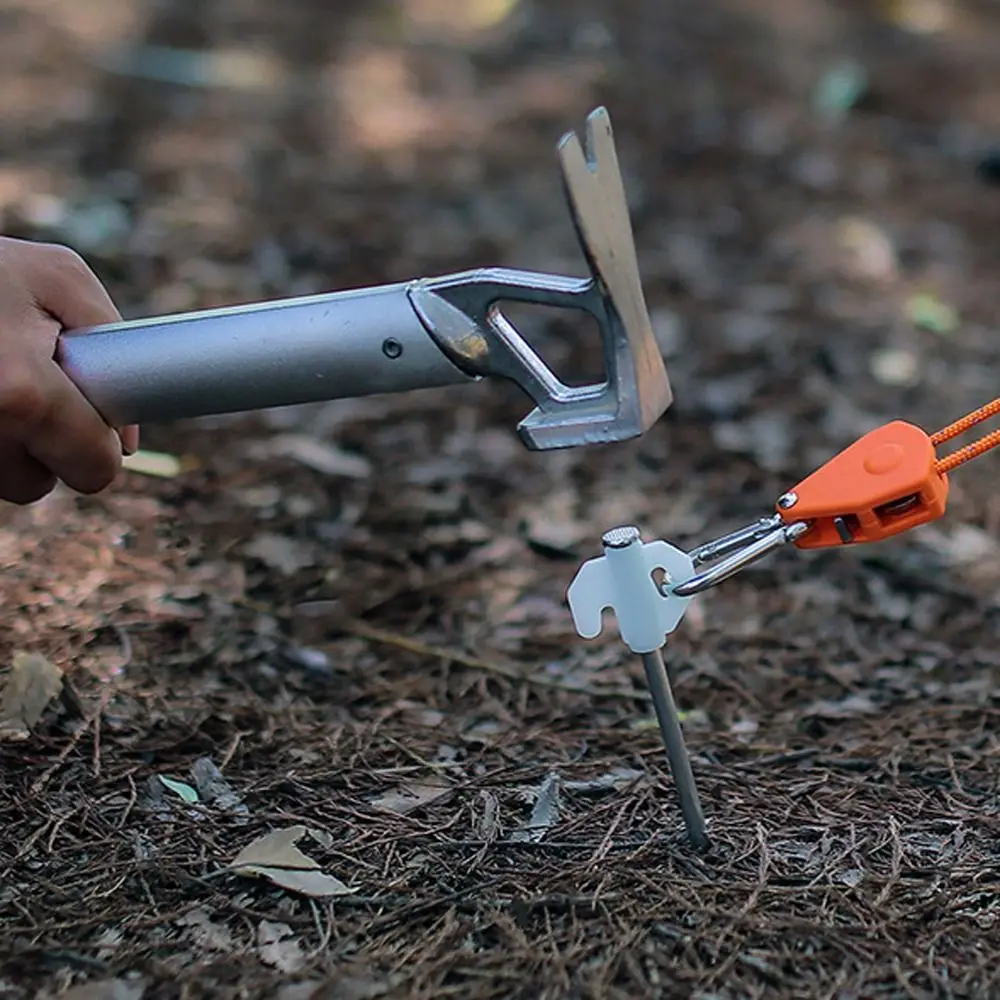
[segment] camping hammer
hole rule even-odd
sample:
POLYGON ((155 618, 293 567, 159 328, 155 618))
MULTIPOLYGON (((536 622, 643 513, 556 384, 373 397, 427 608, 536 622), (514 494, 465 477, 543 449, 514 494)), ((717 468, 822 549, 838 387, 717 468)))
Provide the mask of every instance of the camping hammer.
POLYGON ((504 268, 487 268, 372 287, 104 325, 63 333, 56 356, 65 371, 110 425, 123 426, 466 383, 495 375, 515 382, 536 405, 517 427, 526 447, 541 450, 625 440, 645 433, 673 402, 672 389, 652 328, 642 290, 632 230, 609 115, 600 107, 587 117, 587 152, 572 131, 557 144, 565 194, 591 275, 586 279, 504 268), (559 380, 500 310, 505 300, 588 312, 597 322, 603 347, 604 382, 571 387, 559 380))

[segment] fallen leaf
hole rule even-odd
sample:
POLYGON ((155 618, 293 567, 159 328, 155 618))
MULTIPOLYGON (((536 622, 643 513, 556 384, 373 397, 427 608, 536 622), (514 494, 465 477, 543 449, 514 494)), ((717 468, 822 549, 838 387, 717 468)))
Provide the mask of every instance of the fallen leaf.
POLYGON ((337 970, 335 976, 324 981, 305 981, 281 986, 277 993, 277 1000, 373 1000, 389 992, 391 987, 384 977, 377 978, 364 967, 350 972, 355 966, 346 966, 337 970))
POLYGON ((474 819, 474 825, 478 836, 487 841, 493 840, 499 830, 499 801, 494 793, 484 790, 479 793, 479 800, 482 804, 483 810, 481 816, 477 815, 474 819))
POLYGON ((286 646, 281 652, 282 659, 287 661, 291 667, 302 669, 311 674, 323 676, 328 676, 332 674, 335 668, 328 654, 320 650, 298 646, 286 646))
POLYGON ((258 927, 258 953, 262 961, 284 973, 291 973, 297 971, 304 964, 305 956, 299 940, 293 936, 293 931, 288 924, 262 920, 258 927))
POLYGON ((846 217, 837 224, 836 242, 849 256, 849 267, 858 277, 880 281, 888 280, 894 277, 898 267, 896 250, 888 235, 871 220, 859 217, 846 217))
POLYGON ((122 465, 125 471, 157 478, 173 478, 181 474, 186 469, 182 460, 173 455, 140 449, 132 455, 123 458, 122 465))
POLYGON ((659 729, 659 723, 655 716, 650 715, 648 716, 634 719, 629 724, 629 728, 635 732, 644 732, 659 729))
POLYGON ((265 54, 238 48, 208 52, 161 46, 140 45, 106 53, 100 59, 102 68, 113 73, 189 87, 218 88, 259 91, 268 90, 281 83, 285 76, 283 66, 265 54))
POLYGON ((851 868, 840 871, 835 875, 834 880, 838 883, 850 887, 854 887, 861 883, 864 877, 864 872, 856 868, 851 868))
POLYGON ((202 800, 215 808, 238 813, 245 814, 250 811, 222 775, 218 768, 210 758, 200 758, 192 765, 191 772, 192 779, 202 800))
POLYGON ((231 932, 226 926, 218 924, 212 921, 210 912, 204 907, 198 907, 176 919, 176 924, 189 929, 190 935, 201 948, 219 952, 228 952, 234 950, 234 943, 231 932))
POLYGON ((20 741, 29 738, 31 730, 41 718, 50 701, 59 694, 63 686, 63 675, 60 669, 45 657, 36 653, 17 652, 14 656, 11 670, 7 676, 0 698, 0 741, 20 741))
POLYGON ((301 852, 295 845, 310 831, 303 824, 271 832, 248 844, 231 863, 231 867, 251 865, 263 865, 305 870, 316 870, 320 867, 318 863, 301 852))
POLYGON ((371 463, 361 456, 355 455, 314 438, 303 435, 290 434, 277 436, 268 442, 268 448, 272 454, 290 458, 315 471, 329 476, 356 479, 365 479, 370 477, 372 470, 371 463))
POLYGON ((916 327, 944 335, 951 334, 958 328, 960 321, 957 311, 953 307, 942 301, 933 295, 924 293, 916 295, 907 301, 906 311, 910 320, 916 327))
POLYGON ((101 932, 94 941, 94 945, 98 959, 103 961, 113 956, 118 947, 125 942, 125 933, 121 928, 111 927, 101 932))
POLYGON ((536 842, 542 839, 546 831, 558 822, 560 807, 560 779, 556 773, 550 773, 540 787, 531 815, 527 824, 512 834, 511 840, 521 842, 536 842))
POLYGON ((319 871, 303 871, 257 866, 249 866, 241 870, 238 874, 263 876, 280 888, 306 896, 316 898, 327 898, 353 895, 356 891, 335 877, 319 871))
POLYGON ((880 710, 870 697, 860 694, 854 694, 837 701, 821 700, 814 702, 805 709, 804 715, 829 719, 851 718, 863 715, 877 714, 880 710))
POLYGON ((123 979, 119 978, 95 981, 73 986, 59 995, 62 1000, 141 1000, 145 992, 145 982, 141 979, 123 979))
POLYGON ((167 789, 173 792, 181 798, 185 803, 192 804, 199 801, 199 796, 197 791, 187 784, 159 775, 159 780, 167 789))
POLYGON ((266 834, 245 847, 230 864, 231 871, 238 875, 263 877, 282 888, 312 897, 324 897, 352 895, 354 890, 338 879, 321 871, 318 863, 303 853, 294 845, 310 831, 307 827, 299 825, 266 834))
POLYGON ((244 547, 244 554, 256 559, 268 567, 289 576, 316 564, 316 555, 312 548, 292 538, 282 535, 264 532, 258 535, 244 547))
POLYGON ((851 60, 845 60, 823 74, 814 93, 813 102, 816 110, 822 114, 835 120, 840 120, 853 108, 864 95, 868 88, 868 76, 863 66, 851 60))
POLYGON ((920 383, 920 360, 917 354, 910 350, 899 348, 886 348, 873 353, 870 363, 871 372, 876 380, 882 385, 910 387, 920 383))
POLYGON ((915 34, 928 35, 938 33, 945 29, 953 18, 953 7, 947 0, 889 0, 884 4, 886 15, 890 21, 900 28, 915 34))
POLYGON ((372 800, 371 804, 379 808, 405 815, 415 811, 450 794, 451 789, 446 786, 418 783, 396 788, 372 800))
POLYGON ((685 728, 690 730, 701 729, 708 729, 712 727, 710 717, 706 711, 698 708, 687 710, 679 710, 677 714, 679 720, 685 728))
POLYGON ((311 1000, 323 984, 319 981, 312 980, 295 983, 288 983, 279 987, 276 996, 277 1000, 311 1000))
POLYGON ((564 782, 563 786, 566 790, 575 792, 579 794, 598 794, 618 789, 644 779, 644 772, 635 769, 625 768, 616 768, 608 772, 590 779, 564 782))

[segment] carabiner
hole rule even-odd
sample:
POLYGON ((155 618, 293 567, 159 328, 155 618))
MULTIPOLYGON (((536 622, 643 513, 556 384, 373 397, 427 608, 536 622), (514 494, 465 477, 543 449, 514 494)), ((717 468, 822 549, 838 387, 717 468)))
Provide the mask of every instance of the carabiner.
POLYGON ((680 597, 688 597, 704 592, 734 575, 782 545, 795 541, 808 531, 809 525, 804 522, 785 523, 777 514, 760 519, 751 524, 691 550, 688 554, 696 565, 722 560, 669 590, 680 597))

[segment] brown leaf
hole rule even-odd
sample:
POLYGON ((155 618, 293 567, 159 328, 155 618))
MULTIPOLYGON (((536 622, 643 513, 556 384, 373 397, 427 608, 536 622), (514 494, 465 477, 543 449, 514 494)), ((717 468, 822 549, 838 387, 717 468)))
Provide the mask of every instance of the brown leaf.
POLYGON ((258 927, 258 952, 262 961, 284 973, 291 973, 297 971, 304 964, 305 956, 299 939, 293 936, 293 930, 286 924, 262 920, 258 927))
POLYGON ((304 895, 316 898, 351 895, 355 891, 338 879, 321 871, 318 863, 299 850, 295 845, 309 831, 307 827, 299 825, 267 834, 251 843, 240 852, 230 866, 234 874, 263 877, 282 888, 304 895))
POLYGON ((78 985, 70 988, 59 995, 62 1000, 141 1000, 145 992, 145 983, 140 979, 123 979, 119 978, 95 981, 78 985))
POLYGON ((817 700, 805 708, 803 715, 807 717, 818 717, 826 719, 843 719, 876 714, 880 711, 878 707, 867 694, 853 694, 837 701, 823 700, 817 700))
POLYGON ((377 977, 365 968, 346 966, 338 970, 336 976, 325 981, 306 981, 282 986, 277 993, 278 1000, 374 1000, 390 991, 390 984, 382 977, 377 977))
POLYGON ((274 533, 265 532, 260 534, 244 547, 244 554, 260 561, 269 568, 291 577, 301 570, 315 565, 317 560, 315 551, 310 547, 295 539, 274 533))
POLYGON ((211 951, 228 952, 234 950, 234 941, 229 928, 224 925, 214 923, 207 908, 202 906, 184 914, 175 921, 178 925, 189 929, 189 936, 203 949, 211 951))
POLYGON ((441 799, 450 793, 451 789, 447 786, 417 783, 405 786, 400 786, 383 794, 370 802, 374 806, 400 814, 405 815, 441 799))
POLYGON ((547 831, 558 822, 561 807, 560 796, 561 782, 558 773, 552 772, 545 779, 539 789, 530 818, 526 824, 511 835, 510 840, 518 842, 537 842, 543 839, 547 831))
POLYGON ((280 434, 265 441, 257 442, 247 450, 253 458, 289 458, 323 475, 341 479, 367 479, 372 473, 371 463, 360 455, 353 455, 324 441, 302 434, 280 434))
POLYGON ((50 701, 61 692, 63 684, 63 675, 60 669, 39 653, 18 652, 14 655, 12 668, 0 695, 0 741, 18 741, 28 739, 31 730, 41 718, 50 701))
POLYGON ((308 828, 301 825, 270 832, 247 845, 230 864, 234 869, 249 865, 262 865, 304 870, 316 870, 320 867, 318 863, 304 854, 295 846, 300 839, 308 833, 308 828))

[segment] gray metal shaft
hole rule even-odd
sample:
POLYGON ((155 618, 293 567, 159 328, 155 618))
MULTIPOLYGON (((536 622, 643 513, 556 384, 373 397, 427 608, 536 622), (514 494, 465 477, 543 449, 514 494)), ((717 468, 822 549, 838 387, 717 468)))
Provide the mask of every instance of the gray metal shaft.
POLYGON ((642 655, 643 665, 676 788, 689 839, 697 850, 705 850, 710 844, 700 800, 667 672, 660 649, 642 655))
POLYGON ((109 423, 116 426, 245 411, 381 393, 392 393, 472 381, 439 350, 411 304, 406 283, 327 294, 108 325, 64 334, 57 358, 66 372, 109 423))

